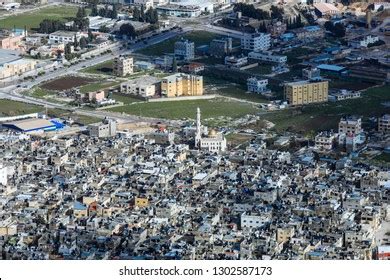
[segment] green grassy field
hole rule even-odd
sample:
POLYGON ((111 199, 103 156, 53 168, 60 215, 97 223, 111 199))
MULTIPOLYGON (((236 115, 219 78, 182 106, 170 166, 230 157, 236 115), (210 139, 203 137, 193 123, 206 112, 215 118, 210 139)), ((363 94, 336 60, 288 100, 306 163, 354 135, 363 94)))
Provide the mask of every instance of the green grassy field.
POLYGON ((171 101, 151 103, 141 103, 118 107, 109 109, 110 111, 123 112, 135 115, 150 117, 170 119, 184 119, 182 118, 194 119, 195 117, 197 106, 202 110, 202 118, 206 119, 208 118, 227 117, 238 118, 248 114, 255 114, 259 109, 252 105, 239 102, 227 101, 226 99, 218 98, 219 99, 207 100, 175 101, 171 101))
POLYGON ((137 52, 141 53, 145 55, 156 56, 162 55, 166 53, 174 53, 174 43, 182 37, 189 40, 194 42, 196 47, 203 45, 208 44, 214 39, 220 36, 209 32, 203 31, 194 31, 181 36, 175 37, 160 43, 143 49, 137 52))
POLYGON ((122 95, 114 93, 112 97, 116 100, 116 101, 121 102, 125 104, 130 104, 136 102, 143 102, 143 100, 139 99, 136 98, 129 95, 127 96, 122 95))
POLYGON ((113 67, 113 60, 110 60, 105 62, 86 68, 81 70, 81 72, 93 74, 97 74, 112 75, 113 67))
POLYGON ((52 91, 40 88, 41 87, 35 87, 33 90, 29 95, 30 95, 37 98, 44 98, 51 95, 54 95, 55 93, 56 92, 52 91))
POLYGON ((5 28, 10 29, 15 27, 18 28, 23 28, 26 26, 28 30, 38 27, 40 22, 45 19, 56 19, 65 21, 70 18, 76 16, 77 10, 77 6, 67 6, 63 5, 65 6, 48 7, 33 11, 7 17, 0 19, 0 28, 5 28))
POLYGON ((204 84, 208 86, 208 88, 206 88, 206 92, 210 94, 217 94, 225 96, 230 97, 236 98, 248 101, 262 103, 269 101, 264 98, 260 94, 248 93, 245 87, 241 85, 231 83, 227 83, 226 81, 212 77, 204 76, 204 84))
POLYGON ((376 117, 389 112, 389 108, 382 105, 382 103, 390 101, 390 86, 386 85, 369 89, 363 93, 362 98, 358 99, 348 100, 333 103, 333 102, 307 106, 266 114, 263 118, 276 124, 276 130, 289 130, 297 132, 307 133, 311 131, 318 131, 334 129, 336 130, 339 119, 344 115, 353 114, 360 115, 365 118, 372 117, 376 117))
POLYGON ((99 83, 94 83, 82 86, 81 88, 80 86, 80 92, 82 93, 86 93, 94 91, 106 89, 110 87, 114 86, 120 83, 121 82, 103 82, 99 83))
POLYGON ((0 99, 0 117, 11 116, 13 116, 23 114, 28 114, 40 112, 44 110, 44 108, 40 106, 25 103, 21 102, 13 101, 5 99, 0 99))

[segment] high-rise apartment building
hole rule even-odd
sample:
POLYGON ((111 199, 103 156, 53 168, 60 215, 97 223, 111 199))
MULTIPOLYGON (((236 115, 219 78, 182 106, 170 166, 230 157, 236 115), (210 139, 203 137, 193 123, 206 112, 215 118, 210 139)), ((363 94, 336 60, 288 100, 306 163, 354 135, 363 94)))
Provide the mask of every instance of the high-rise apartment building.
POLYGON ((285 84, 284 89, 285 100, 286 99, 290 105, 301 105, 313 103, 317 103, 324 102, 328 101, 328 81, 299 81, 285 84))
POLYGON ((133 74, 134 70, 134 61, 132 57, 126 56, 119 56, 115 58, 113 64, 113 71, 114 75, 119 76, 126 76, 130 74, 133 74))
POLYGON ((246 33, 242 36, 241 41, 241 48, 245 50, 254 51, 261 51, 268 50, 270 47, 271 43, 271 39, 270 34, 262 33, 252 33, 254 34, 248 33, 246 33))
POLYGON ((192 41, 182 39, 182 40, 176 42, 174 46, 174 54, 181 59, 188 61, 193 60, 195 56, 195 46, 194 42, 190 42, 192 41))
POLYGON ((201 76, 185 74, 182 73, 179 73, 163 78, 161 84, 161 94, 168 97, 187 96, 196 96, 203 95, 203 77, 201 76))

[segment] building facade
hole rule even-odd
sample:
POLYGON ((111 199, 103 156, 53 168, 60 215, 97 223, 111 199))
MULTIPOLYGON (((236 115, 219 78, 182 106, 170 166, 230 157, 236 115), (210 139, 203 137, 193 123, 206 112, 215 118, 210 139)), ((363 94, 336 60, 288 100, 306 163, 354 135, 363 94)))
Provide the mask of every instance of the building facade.
POLYGON ((116 135, 116 120, 106 119, 101 123, 88 125, 88 129, 89 135, 92 137, 104 138, 108 137, 112 137, 116 135))
POLYGON ((274 63, 283 64, 287 63, 287 56, 281 55, 274 55, 270 52, 251 52, 248 54, 248 58, 251 59, 258 60, 260 61, 274 63))
POLYGON ((328 101, 328 81, 320 81, 316 82, 308 81, 299 81, 285 84, 284 89, 284 94, 285 98, 289 103, 291 105, 301 105, 313 103, 319 103, 328 101))
POLYGON ((0 68, 0 79, 4 79, 13 77, 19 75, 21 75, 25 73, 36 69, 37 62, 35 60, 29 59, 20 59, 7 63, 3 64, 0 68))
POLYGON ((202 76, 186 74, 178 73, 173 75, 163 78, 161 84, 161 94, 167 97, 190 96, 198 96, 203 95, 203 78, 202 76))
POLYGON ((130 74, 133 74, 134 70, 134 61, 132 57, 124 56, 119 56, 114 59, 113 66, 113 71, 114 75, 119 76, 126 76, 130 74))
POLYGON ((268 83, 268 79, 257 79, 256 77, 252 77, 247 80, 247 87, 249 92, 256 93, 262 93, 268 91, 267 87, 268 83))
POLYGON ((69 43, 73 43, 75 39, 76 39, 78 42, 83 35, 79 32, 67 31, 56 31, 50 34, 49 35, 49 43, 52 44, 62 43, 66 44, 69 43))
POLYGON ((155 95, 160 93, 160 86, 161 80, 157 78, 150 76, 144 76, 139 78, 121 83, 120 88, 120 92, 125 94, 129 94, 138 96, 147 97, 151 97, 155 95))
POLYGON ((386 133, 389 133, 390 131, 390 114, 386 114, 384 115, 378 119, 378 131, 386 133))
POLYGON ((253 51, 258 52, 256 51, 261 51, 268 50, 270 47, 271 43, 271 39, 270 34, 262 33, 257 33, 249 34, 251 33, 246 33, 242 36, 241 41, 241 48, 244 50, 253 51))
POLYGON ((232 50, 232 38, 226 38, 222 39, 215 39, 210 43, 209 54, 212 56, 221 58, 226 56, 230 54, 232 50))
POLYGON ((175 42, 174 48, 174 52, 175 56, 179 57, 179 58, 184 60, 187 61, 193 60, 195 57, 195 46, 194 42, 190 42, 192 41, 182 39, 182 40, 175 42))

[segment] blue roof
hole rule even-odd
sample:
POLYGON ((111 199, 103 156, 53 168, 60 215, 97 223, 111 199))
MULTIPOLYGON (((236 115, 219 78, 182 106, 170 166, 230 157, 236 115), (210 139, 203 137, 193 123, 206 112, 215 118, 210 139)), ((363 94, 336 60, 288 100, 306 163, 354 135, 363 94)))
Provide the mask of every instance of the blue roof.
POLYGON ((73 206, 74 210, 86 210, 87 208, 87 206, 77 201, 76 201, 73 206))
POLYGON ((59 120, 53 119, 51 120, 50 121, 55 125, 56 129, 60 129, 65 127, 65 125, 61 122, 59 120))
POLYGON ((321 64, 316 67, 321 70, 335 71, 339 72, 340 71, 344 71, 345 69, 346 68, 341 66, 335 65, 325 64, 321 64))
POLYGON ((331 59, 332 57, 331 55, 325 54, 321 54, 317 56, 313 59, 311 60, 315 62, 327 61, 331 59))
POLYGON ((303 27, 305 30, 310 31, 317 31, 321 29, 319 26, 315 25, 311 26, 307 26, 303 27))

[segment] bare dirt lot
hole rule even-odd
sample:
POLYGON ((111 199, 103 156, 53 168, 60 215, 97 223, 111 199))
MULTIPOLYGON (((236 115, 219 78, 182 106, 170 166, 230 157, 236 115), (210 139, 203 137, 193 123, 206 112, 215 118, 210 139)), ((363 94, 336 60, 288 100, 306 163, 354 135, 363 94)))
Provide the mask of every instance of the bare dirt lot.
POLYGON ((65 90, 81 86, 95 82, 96 80, 88 78, 72 76, 67 76, 49 82, 42 85, 41 88, 49 90, 65 90))

